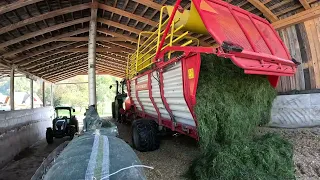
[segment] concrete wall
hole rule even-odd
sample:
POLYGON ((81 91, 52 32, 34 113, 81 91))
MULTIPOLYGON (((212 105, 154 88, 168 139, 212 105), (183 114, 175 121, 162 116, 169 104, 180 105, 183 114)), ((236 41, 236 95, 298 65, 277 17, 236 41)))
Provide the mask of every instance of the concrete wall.
POLYGON ((275 127, 292 128, 307 127, 320 126, 320 93, 315 93, 313 94, 307 94, 285 95, 280 95, 274 100, 272 109, 271 114, 271 121, 269 126, 275 127))
POLYGON ((54 111, 53 107, 44 107, 42 108, 30 109, 24 110, 6 111, 0 112, 0 167, 4 166, 4 165, 10 161, 21 151, 26 148, 31 146, 41 139, 45 138, 46 127, 50 127, 52 122, 54 111))

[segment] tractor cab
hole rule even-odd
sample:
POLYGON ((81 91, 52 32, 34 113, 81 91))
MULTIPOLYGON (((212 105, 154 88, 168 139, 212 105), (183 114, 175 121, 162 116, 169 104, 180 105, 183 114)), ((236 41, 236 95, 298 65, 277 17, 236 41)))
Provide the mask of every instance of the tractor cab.
POLYGON ((78 122, 76 118, 72 113, 76 110, 71 107, 56 107, 55 110, 55 117, 52 122, 52 127, 48 127, 46 133, 46 138, 48 143, 50 144, 53 142, 53 138, 61 138, 66 136, 70 136, 71 140, 72 139, 75 133, 79 131, 78 126, 78 122))
POLYGON ((114 85, 116 89, 115 91, 115 95, 114 102, 112 102, 112 117, 116 119, 117 121, 121 121, 122 119, 122 114, 121 112, 126 109, 127 99, 128 101, 128 96, 126 92, 127 88, 126 87, 126 80, 124 79, 121 81, 116 81, 116 84, 111 85, 110 88, 111 89, 112 89, 114 85))

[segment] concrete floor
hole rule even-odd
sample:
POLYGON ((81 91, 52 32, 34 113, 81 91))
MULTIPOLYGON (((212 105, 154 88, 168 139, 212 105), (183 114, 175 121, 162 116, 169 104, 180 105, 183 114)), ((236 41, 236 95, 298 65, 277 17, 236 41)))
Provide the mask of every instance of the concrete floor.
POLYGON ((70 139, 67 137, 60 139, 55 139, 53 144, 48 145, 45 139, 40 141, 33 146, 24 150, 14 158, 14 160, 9 163, 3 168, 0 171, 0 180, 26 180, 30 179, 41 164, 44 158, 45 158, 58 146, 63 142, 70 139))

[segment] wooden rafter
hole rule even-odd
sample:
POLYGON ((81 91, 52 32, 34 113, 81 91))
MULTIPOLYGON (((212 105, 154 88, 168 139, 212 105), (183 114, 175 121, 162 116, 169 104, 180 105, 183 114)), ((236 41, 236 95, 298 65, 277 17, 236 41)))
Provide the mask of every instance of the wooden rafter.
POLYGON ((45 65, 46 64, 50 62, 52 62, 59 59, 69 56, 76 54, 77 54, 75 51, 74 53, 70 53, 62 55, 61 55, 54 57, 49 58, 44 61, 40 62, 36 62, 28 64, 23 66, 23 68, 29 70, 39 66, 44 67, 45 65))
POLYGON ((133 0, 133 1, 144 5, 148 7, 150 7, 156 10, 160 10, 162 7, 160 4, 156 3, 151 0, 133 0))
MULTIPOLYGON (((118 48, 103 48, 97 47, 96 50, 96 52, 111 52, 115 53, 120 52, 126 52, 122 49, 118 48)), ((74 48, 72 49, 67 50, 64 52, 88 52, 88 48, 74 48)))
POLYGON ((132 32, 138 35, 139 35, 140 32, 143 32, 141 30, 133 28, 134 27, 127 26, 123 24, 119 23, 109 20, 107 20, 103 18, 98 18, 97 21, 104 24, 118 28, 119 28, 126 31, 132 32))
POLYGON ((126 63, 127 62, 126 57, 125 57, 120 54, 116 53, 117 54, 111 53, 113 54, 109 53, 97 53, 98 56, 100 56, 108 58, 112 58, 118 60, 120 62, 126 63))
MULTIPOLYGON (((63 75, 66 72, 64 71, 69 71, 81 69, 81 68, 89 66, 87 64, 87 62, 83 62, 81 63, 77 63, 73 65, 64 67, 54 71, 47 73, 42 77, 47 78, 49 79, 55 76, 63 75)), ((114 67, 99 63, 97 63, 96 66, 101 68, 106 69, 120 73, 124 73, 124 71, 119 71, 121 70, 114 69, 114 67)))
POLYGON ((18 28, 31 24, 37 22, 42 21, 46 19, 52 18, 57 16, 82 10, 90 8, 91 3, 87 3, 85 4, 81 4, 65 8, 52 11, 29 18, 7 26, 0 28, 0 34, 2 34, 18 28))
POLYGON ((78 63, 71 66, 70 64, 70 66, 66 66, 57 70, 49 72, 43 75, 42 77, 46 78, 50 78, 55 76, 62 75, 67 71, 81 68, 82 67, 87 67, 87 62, 81 62, 83 63, 78 63))
POLYGON ((124 68, 127 66, 124 64, 122 64, 118 62, 116 62, 111 59, 106 59, 97 57, 97 60, 100 61, 112 64, 112 65, 116 65, 120 67, 124 68))
POLYGON ((116 61, 120 64, 126 65, 126 62, 128 62, 124 59, 110 55, 106 54, 101 54, 97 53, 97 56, 101 58, 112 59, 116 61))
POLYGON ((280 20, 276 22, 272 23, 273 27, 278 30, 281 29, 297 24, 303 22, 319 17, 320 17, 320 6, 317 6, 294 15, 284 19, 280 20))
POLYGON ((24 65, 39 61, 46 58, 49 58, 54 55, 62 53, 69 49, 74 48, 85 44, 80 44, 78 43, 67 47, 65 47, 60 49, 49 53, 44 54, 33 59, 29 59, 26 61, 25 62, 25 58, 20 61, 18 62, 20 63, 15 63, 19 66, 24 66, 24 65))
POLYGON ((58 49, 66 46, 74 44, 76 42, 68 42, 66 43, 62 43, 55 45, 52 46, 52 47, 39 50, 33 51, 31 52, 33 53, 29 53, 23 56, 19 56, 19 58, 13 60, 12 63, 14 64, 18 64, 23 61, 27 59, 31 58, 35 56, 37 56, 44 53, 58 49))
POLYGON ((9 52, 3 54, 2 57, 10 57, 18 53, 20 53, 27 50, 43 45, 48 43, 56 41, 58 39, 65 37, 73 36, 79 34, 83 33, 88 32, 88 29, 86 27, 85 29, 81 29, 74 31, 66 33, 50 38, 40 41, 37 42, 32 44, 27 45, 21 48, 17 49, 13 51, 9 51, 9 52))
POLYGON ((108 30, 103 28, 98 28, 97 31, 104 34, 110 35, 114 37, 119 37, 131 42, 136 43, 137 43, 137 39, 133 38, 132 37, 121 34, 114 32, 108 30))
MULTIPOLYGON (((89 38, 87 37, 67 37, 59 39, 56 41, 88 41, 89 38)), ((96 37, 96 41, 107 41, 105 42, 114 41, 114 42, 121 41, 125 41, 125 40, 121 38, 109 37, 96 37)))
POLYGON ((154 21, 150 20, 152 19, 145 18, 141 16, 136 15, 136 14, 125 11, 117 8, 100 3, 99 6, 99 8, 104 10, 107 11, 115 13, 119 15, 124 16, 128 18, 136 20, 141 22, 144 23, 148 24, 152 26, 157 26, 158 23, 154 21))
POLYGON ((119 70, 121 72, 125 72, 126 68, 124 67, 120 67, 117 65, 111 64, 104 62, 101 61, 97 61, 97 65, 102 65, 108 67, 109 67, 115 70, 119 70))
POLYGON ((119 45, 107 42, 98 42, 97 45, 104 47, 113 48, 120 49, 125 52, 131 53, 134 51, 130 48, 127 48, 120 46, 119 45))
POLYGON ((307 0, 299 0, 301 4, 302 4, 305 9, 310 9, 311 7, 309 3, 308 4, 307 0))
POLYGON ((16 1, 16 2, 1 6, 0 9, 0 14, 3 14, 7 12, 12 11, 19 8, 35 3, 42 1, 43 0, 20 0, 16 1))
POLYGON ((85 68, 81 68, 83 69, 79 69, 71 72, 70 71, 65 73, 63 76, 59 76, 49 79, 51 82, 55 83, 71 78, 81 74, 85 72, 86 70, 85 68))
POLYGON ((1 48, 17 43, 34 37, 50 32, 60 29, 77 24, 84 23, 84 22, 88 22, 90 19, 90 17, 86 17, 86 18, 77 19, 77 20, 70 21, 63 23, 52 26, 42 29, 41 30, 26 34, 17 38, 10 40, 0 44, 0 48, 1 48))
POLYGON ((59 70, 64 67, 68 67, 69 66, 74 65, 81 62, 85 62, 87 61, 87 57, 81 56, 83 57, 78 59, 70 58, 69 61, 64 62, 66 63, 54 64, 56 65, 51 68, 45 69, 40 69, 34 72, 40 76, 41 76, 48 73, 59 70))
POLYGON ((263 13, 265 17, 271 21, 272 22, 274 22, 278 20, 278 17, 273 14, 270 9, 269 9, 262 3, 258 0, 248 0, 248 2, 249 2, 263 13))
POLYGON ((41 71, 51 70, 53 68, 57 68, 55 67, 59 64, 63 64, 63 66, 65 66, 67 62, 72 61, 75 59, 79 59, 82 58, 82 59, 88 55, 86 54, 81 54, 77 55, 74 56, 70 57, 69 57, 65 59, 60 59, 57 61, 55 61, 45 66, 43 66, 33 69, 35 70, 29 70, 33 72, 37 72, 37 73, 41 71))

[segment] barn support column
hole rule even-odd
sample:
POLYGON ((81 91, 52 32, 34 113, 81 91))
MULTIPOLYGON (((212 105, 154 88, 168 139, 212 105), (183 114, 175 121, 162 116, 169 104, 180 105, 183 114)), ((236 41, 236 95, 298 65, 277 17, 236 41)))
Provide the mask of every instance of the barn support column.
POLYGON ((89 105, 95 105, 97 104, 96 95, 96 47, 97 19, 97 13, 98 3, 95 1, 93 1, 91 11, 91 17, 89 31, 88 53, 88 75, 89 95, 89 105))
POLYGON ((50 98, 51 96, 50 103, 51 101, 51 106, 54 106, 54 102, 53 91, 53 85, 51 82, 50 94, 51 94, 50 98))
POLYGON ((12 66, 10 74, 10 107, 11 111, 14 110, 14 78, 15 70, 12 66))
POLYGON ((34 108, 34 104, 33 89, 33 79, 30 79, 30 102, 31 104, 30 105, 32 110, 34 108))
POLYGON ((45 91, 45 81, 43 81, 42 84, 42 93, 43 97, 42 95, 43 99, 42 97, 43 104, 43 107, 47 106, 46 105, 45 91))

